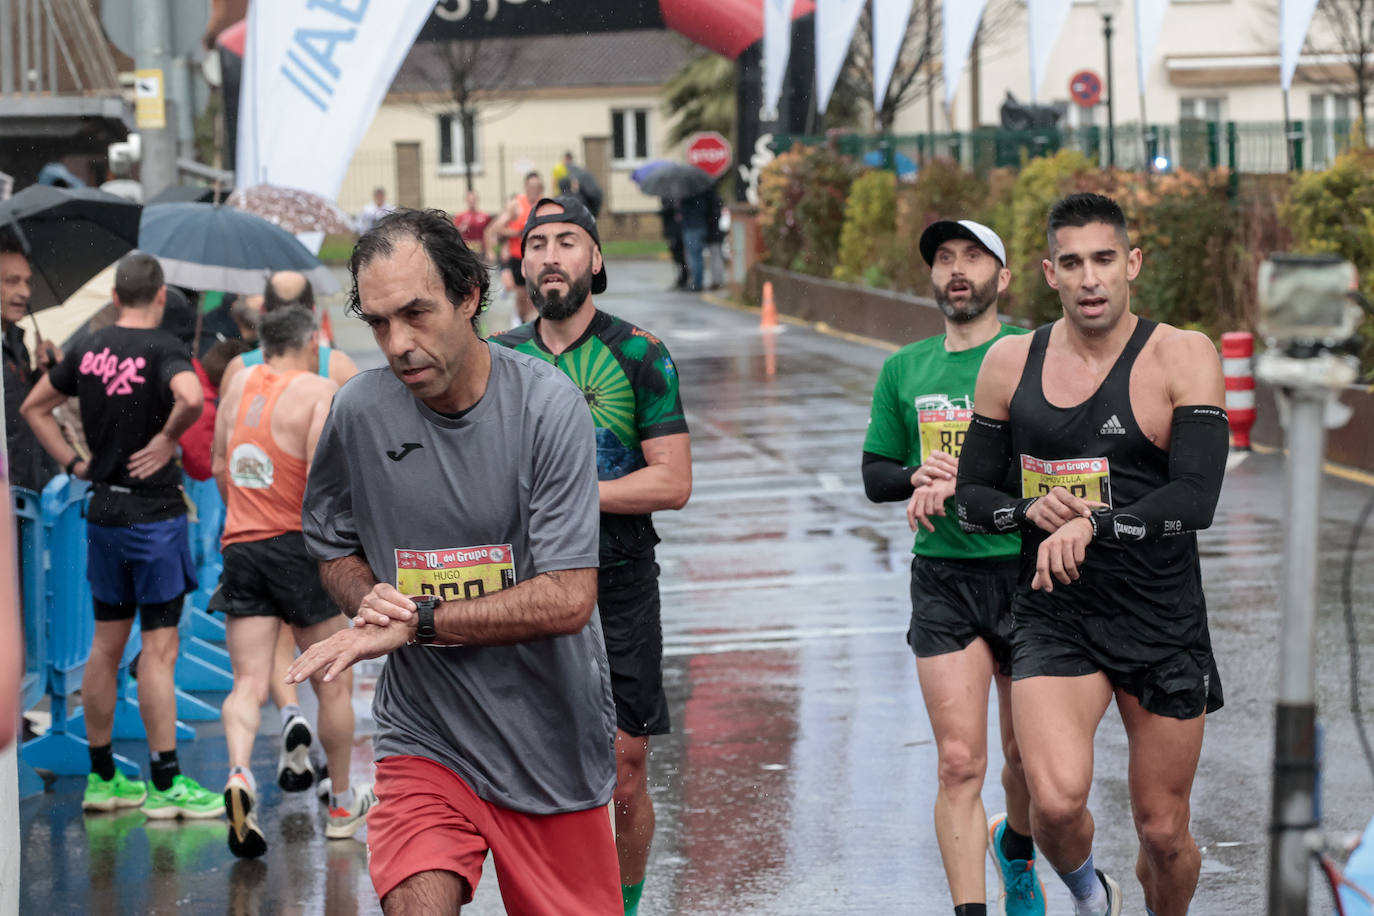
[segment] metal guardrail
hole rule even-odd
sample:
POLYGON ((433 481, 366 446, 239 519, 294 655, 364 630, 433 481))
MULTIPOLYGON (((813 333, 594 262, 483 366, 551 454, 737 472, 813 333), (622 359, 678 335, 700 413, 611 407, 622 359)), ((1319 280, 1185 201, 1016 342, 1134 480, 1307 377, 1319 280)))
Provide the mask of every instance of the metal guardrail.
POLYGON ((827 137, 782 135, 774 139, 774 150, 781 153, 795 145, 827 145, 856 158, 873 157, 893 168, 905 157, 918 164, 934 156, 953 159, 972 171, 1017 167, 1030 159, 1072 148, 1103 163, 1112 160, 1118 168, 1141 171, 1202 170, 1226 166, 1235 174, 1270 174, 1328 168, 1335 157, 1353 146, 1367 143, 1358 137, 1358 122, 1346 121, 1294 121, 1287 127, 1281 122, 1190 121, 1153 125, 1125 124, 1116 127, 1109 138, 1105 127, 1047 128, 1020 131, 990 128, 958 133, 898 135, 840 134, 827 137))
MULTIPOLYGON (((39 494, 17 488, 12 491, 17 520, 23 602, 26 665, 22 696, 24 710, 32 709, 47 695, 52 723, 47 733, 24 743, 20 752, 26 765, 58 775, 84 775, 90 768, 82 712, 70 713, 69 703, 80 687, 95 630, 90 589, 86 573, 87 558, 86 511, 90 489, 87 483, 60 474, 39 494)), ((176 666, 178 740, 194 740, 195 731, 181 720, 201 721, 218 719, 220 710, 186 692, 192 690, 227 691, 232 685, 227 653, 210 641, 223 639, 224 625, 202 610, 222 567, 218 541, 225 509, 213 482, 187 481, 187 490, 197 504, 198 514, 189 531, 202 588, 189 598, 180 629, 181 652, 176 666)), ((130 691, 129 667, 142 645, 136 623, 122 658, 114 731, 115 739, 143 739, 146 734, 130 691)), ((142 769, 132 760, 117 756, 118 766, 133 777, 142 769)))

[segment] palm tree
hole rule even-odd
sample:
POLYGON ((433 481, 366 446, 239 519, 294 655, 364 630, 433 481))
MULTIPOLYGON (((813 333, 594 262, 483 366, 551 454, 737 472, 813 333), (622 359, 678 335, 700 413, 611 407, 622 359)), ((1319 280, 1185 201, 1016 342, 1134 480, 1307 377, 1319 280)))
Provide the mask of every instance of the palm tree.
POLYGON ((730 60, 717 54, 701 54, 689 60, 665 85, 663 107, 665 113, 676 119, 669 136, 669 144, 676 145, 699 131, 716 131, 733 140, 736 126, 736 67, 730 60))

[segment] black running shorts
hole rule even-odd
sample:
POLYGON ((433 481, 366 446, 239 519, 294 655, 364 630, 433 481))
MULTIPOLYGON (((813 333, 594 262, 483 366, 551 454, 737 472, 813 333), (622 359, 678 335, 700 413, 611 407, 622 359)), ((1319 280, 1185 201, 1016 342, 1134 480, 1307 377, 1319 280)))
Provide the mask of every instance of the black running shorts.
POLYGON ((522 287, 526 285, 526 281, 522 269, 522 258, 508 257, 504 266, 512 273, 514 282, 518 286, 522 287))
POLYGON ((917 556, 912 559, 910 589, 912 612, 907 641, 919 659, 961 651, 979 637, 987 643, 1002 674, 1011 674, 1011 601, 1016 588, 1018 561, 1016 557, 969 560, 917 556))
POLYGON ((1141 629, 1130 611, 1118 608, 1104 609, 1103 613, 1087 614, 1054 607, 1041 593, 1019 593, 1013 605, 1013 675, 1016 680, 1039 676, 1074 677, 1102 671, 1114 687, 1134 696, 1146 710, 1160 716, 1186 720, 1221 708, 1224 700, 1220 677, 1211 648, 1204 605, 1193 607, 1201 598, 1195 600, 1180 598, 1174 619, 1149 625, 1148 631, 1134 636, 1132 631, 1141 629))
POLYGON ((598 605, 609 664, 618 729, 634 737, 663 734, 670 730, 669 712, 663 687, 662 668, 663 653, 657 564, 652 555, 620 565, 602 568, 599 573, 598 605))
POLYGON ((234 617, 275 616, 295 627, 304 628, 323 622, 340 613, 322 586, 316 560, 308 553, 301 532, 291 532, 271 538, 228 545, 223 551, 223 569, 219 588, 210 602, 209 611, 220 611, 234 617))

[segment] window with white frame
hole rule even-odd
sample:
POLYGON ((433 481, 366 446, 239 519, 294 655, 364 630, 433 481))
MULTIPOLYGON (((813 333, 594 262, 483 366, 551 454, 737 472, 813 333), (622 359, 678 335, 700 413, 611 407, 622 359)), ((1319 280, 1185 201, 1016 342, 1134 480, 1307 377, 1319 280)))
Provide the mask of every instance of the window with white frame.
POLYGON ((1331 93, 1313 93, 1310 98, 1310 119, 1315 122, 1350 121, 1354 119, 1356 104, 1355 96, 1331 93))
POLYGON ((456 112, 438 115, 439 168, 442 173, 461 174, 466 172, 470 162, 473 173, 481 171, 480 147, 477 141, 477 127, 475 118, 471 112, 465 115, 456 112))
POLYGON ((1220 123, 1223 119, 1224 98, 1219 97, 1185 97, 1180 99, 1180 121, 1199 121, 1211 123, 1220 123))
POLYGON ((612 111, 612 158, 616 164, 642 162, 650 157, 649 119, 649 111, 645 109, 627 109, 612 111))

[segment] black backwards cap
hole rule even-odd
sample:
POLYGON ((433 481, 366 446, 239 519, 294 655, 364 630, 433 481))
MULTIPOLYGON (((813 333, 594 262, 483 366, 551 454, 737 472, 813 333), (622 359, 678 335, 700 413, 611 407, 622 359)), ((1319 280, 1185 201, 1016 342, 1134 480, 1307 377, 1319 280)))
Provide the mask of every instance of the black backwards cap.
MULTIPOLYGON (((539 226, 552 223, 570 223, 583 229, 590 235, 599 251, 601 247, 596 219, 579 197, 571 195, 562 195, 552 198, 542 198, 531 210, 522 234, 522 246, 531 230, 539 226), (533 215, 546 204, 553 204, 562 208, 562 212, 552 212, 537 216, 533 215)), ((603 293, 608 286, 604 261, 602 268, 593 276, 591 290, 593 294, 603 293)))

